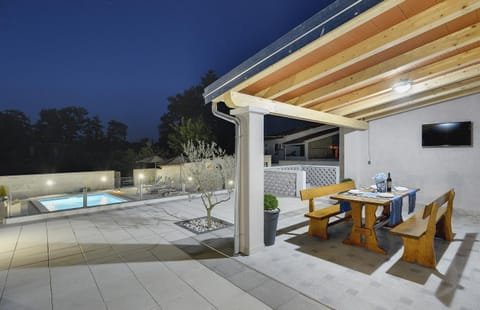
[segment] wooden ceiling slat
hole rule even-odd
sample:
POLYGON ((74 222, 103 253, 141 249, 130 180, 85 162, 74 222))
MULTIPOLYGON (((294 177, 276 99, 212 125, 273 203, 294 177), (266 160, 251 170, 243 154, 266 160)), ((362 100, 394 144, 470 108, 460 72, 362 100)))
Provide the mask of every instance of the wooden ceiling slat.
POLYGON ((224 100, 232 108, 243 106, 264 107, 276 115, 356 128, 364 128, 367 123, 355 123, 359 120, 368 121, 480 92, 480 0, 389 0, 380 3, 294 53, 226 91, 213 101, 224 100), (392 91, 392 85, 402 78, 407 78, 413 81, 412 87, 407 93, 399 94, 392 91), (234 96, 241 99, 239 105, 228 99, 234 96))
MULTIPOLYGON (((280 60, 266 69, 258 73, 253 76, 229 89, 229 91, 241 91, 262 80, 266 79, 270 76, 278 74, 285 67, 301 59, 306 55, 318 50, 320 48, 342 36, 349 33, 353 29, 376 18, 377 16, 381 15, 395 7, 405 0, 390 0, 388 1, 384 1, 375 6, 375 9, 366 11, 355 18, 347 22, 346 23, 300 49, 294 53, 280 60)), ((212 101, 217 102, 221 101, 223 96, 219 94, 217 97, 212 99, 212 101)))
POLYGON ((445 24, 446 29, 449 33, 454 32, 455 32, 479 21, 480 17, 479 15, 478 17, 479 10, 472 12, 461 17, 463 18, 459 18, 445 24))
POLYGON ((303 95, 289 102, 300 106, 309 107, 313 107, 318 110, 328 111, 336 107, 348 104, 348 101, 341 99, 335 99, 344 94, 350 92, 377 82, 383 79, 398 75, 425 64, 437 58, 442 55, 446 55, 451 52, 480 41, 480 23, 455 33, 451 34, 433 42, 404 54, 375 65, 325 86, 303 95))
MULTIPOLYGON (((338 96, 338 93, 331 93, 325 90, 324 86, 328 85, 333 79, 340 80, 346 78, 348 82, 339 84, 341 89, 336 91, 342 94, 350 90, 346 85, 353 83, 352 76, 365 69, 371 67, 407 52, 427 43, 443 37, 449 33, 444 33, 446 27, 440 26, 417 37, 406 41, 399 46, 386 50, 379 54, 354 64, 350 66, 297 89, 274 99, 284 102, 310 107, 320 103, 322 101, 338 96), (302 102, 305 97, 310 97, 309 102, 302 102)), ((399 67, 394 70, 399 73, 399 67)), ((366 81, 363 81, 364 86, 366 81)))
POLYGON ((409 102, 400 104, 387 108, 377 110, 368 115, 367 112, 364 116, 360 116, 357 118, 369 121, 390 116, 392 115, 417 109, 462 97, 480 92, 480 82, 476 83, 468 84, 467 86, 458 88, 459 87, 452 87, 452 89, 449 89, 444 92, 438 92, 432 95, 427 97, 423 97, 419 100, 414 103, 409 102))
MULTIPOLYGON (((421 83, 427 80, 443 74, 447 74, 453 71, 476 64, 480 61, 480 47, 479 47, 471 51, 467 51, 463 53, 443 60, 424 67, 419 68, 405 74, 401 77, 408 78, 413 81, 413 84, 421 83)), ((395 79, 385 80, 381 82, 348 94, 341 98, 350 105, 360 101, 387 93, 392 92, 391 86, 400 79, 396 78, 395 79)))
POLYGON ((392 91, 373 98, 368 98, 341 108, 333 110, 330 112, 339 115, 348 115, 366 109, 381 105, 385 103, 399 99, 406 96, 410 96, 432 89, 444 86, 474 77, 480 75, 480 65, 478 62, 477 64, 433 78, 429 80, 412 85, 412 88, 405 94, 399 94, 392 91))
POLYGON ((368 39, 355 46, 345 50, 332 57, 271 86, 265 94, 266 98, 275 98, 312 82, 317 79, 325 76, 337 70, 345 68, 354 63, 373 56, 387 49, 400 44, 405 41, 437 27, 470 12, 474 11, 480 8, 480 2, 473 0, 457 0, 452 3, 452 1, 445 1, 423 12, 368 39))
MULTIPOLYGON (((272 99, 285 102, 292 102, 292 99, 303 95, 303 94, 308 93, 335 81, 336 80, 342 79, 370 67, 406 52, 420 45, 414 41, 418 38, 413 38, 408 40, 400 45, 383 51, 376 55, 362 60, 358 62, 354 63, 347 67, 331 73, 313 82, 277 97, 272 99)), ((428 35, 430 38, 424 41, 432 41, 435 39, 444 36, 438 28, 434 29, 435 35, 430 34, 432 31, 421 35, 421 37, 428 35)), ((266 92, 262 92, 256 95, 259 96, 263 96, 259 94, 266 94, 266 92)))
POLYGON ((438 3, 438 1, 434 0, 424 0, 420 1, 416 0, 408 0, 398 5, 399 8, 407 19, 421 12, 438 3))
POLYGON ((405 20, 406 20, 406 18, 401 9, 397 6, 386 14, 381 15, 377 17, 374 21, 371 21, 380 29, 387 29, 405 20))
POLYGON ((350 114, 347 116, 357 119, 365 119, 379 114, 384 115, 392 110, 403 107, 409 106, 416 107, 420 104, 426 101, 431 102, 436 98, 440 101, 444 101, 447 96, 457 96, 459 93, 480 87, 480 76, 465 80, 438 88, 428 90, 424 92, 409 96, 371 108, 365 109, 355 113, 350 114))

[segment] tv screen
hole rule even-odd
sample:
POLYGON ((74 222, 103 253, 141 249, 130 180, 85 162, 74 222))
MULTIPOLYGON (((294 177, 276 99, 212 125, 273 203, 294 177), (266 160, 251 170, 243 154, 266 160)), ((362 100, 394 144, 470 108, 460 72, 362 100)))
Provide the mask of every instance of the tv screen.
POLYGON ((422 146, 425 147, 457 146, 472 146, 472 122, 468 121, 466 122, 450 122, 430 124, 422 124, 422 146))

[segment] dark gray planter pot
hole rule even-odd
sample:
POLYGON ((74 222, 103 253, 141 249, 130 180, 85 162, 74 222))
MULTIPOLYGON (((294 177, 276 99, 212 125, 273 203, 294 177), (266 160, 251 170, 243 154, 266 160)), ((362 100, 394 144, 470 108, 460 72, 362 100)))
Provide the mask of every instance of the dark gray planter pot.
POLYGON ((266 246, 269 246, 274 244, 275 243, 275 239, 277 227, 278 219, 280 211, 280 209, 275 209, 277 210, 267 211, 269 210, 264 210, 264 242, 266 246))

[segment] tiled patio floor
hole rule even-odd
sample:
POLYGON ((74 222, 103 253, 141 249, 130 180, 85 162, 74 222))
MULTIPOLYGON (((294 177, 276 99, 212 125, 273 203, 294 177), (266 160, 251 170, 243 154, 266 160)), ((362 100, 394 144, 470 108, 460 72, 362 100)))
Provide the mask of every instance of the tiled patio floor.
MULTIPOLYGON (((402 251, 400 239, 391 235, 385 230, 379 229, 379 242, 389 252, 386 256, 342 244, 350 226, 346 223, 331 227, 331 240, 325 241, 309 237, 303 213, 308 208, 297 199, 281 199, 282 212, 276 244, 250 256, 231 257, 233 227, 197 236, 173 223, 177 221, 205 215, 200 200, 183 200, 154 203, 140 206, 14 225, 5 225, 0 228, 0 309, 268 309, 428 309, 478 309, 480 298, 479 237, 479 218, 454 215, 455 240, 451 244, 437 240, 437 254, 440 260, 436 271, 399 261, 402 251)), ((233 207, 231 202, 214 209, 214 216, 232 222, 233 207)))

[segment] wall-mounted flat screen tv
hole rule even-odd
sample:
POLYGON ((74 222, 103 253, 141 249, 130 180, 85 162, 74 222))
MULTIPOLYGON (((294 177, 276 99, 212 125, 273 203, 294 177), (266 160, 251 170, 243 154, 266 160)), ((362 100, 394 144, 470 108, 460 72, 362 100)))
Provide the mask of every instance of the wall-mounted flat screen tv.
POLYGON ((468 121, 464 122, 451 122, 428 124, 422 124, 422 147, 438 147, 461 146, 472 146, 472 122, 468 121))

